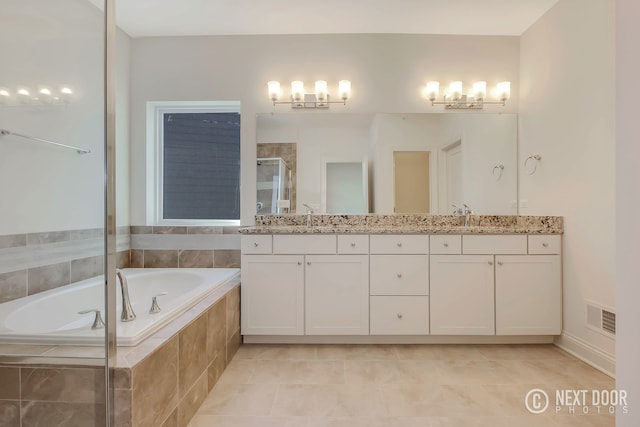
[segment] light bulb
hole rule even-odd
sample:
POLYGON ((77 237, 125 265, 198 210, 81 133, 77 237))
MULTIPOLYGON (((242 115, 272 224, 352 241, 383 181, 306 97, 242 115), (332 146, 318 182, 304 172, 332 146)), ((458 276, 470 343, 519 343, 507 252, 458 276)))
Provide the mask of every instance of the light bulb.
POLYGON ((432 102, 436 100, 439 94, 439 82, 437 81, 428 81, 426 87, 426 92, 428 99, 432 102))
POLYGON ((318 101, 325 101, 327 97, 327 82, 323 80, 319 80, 315 82, 315 91, 316 97, 318 101))
POLYGON ((51 104, 53 101, 52 93, 50 88, 46 87, 39 87, 38 89, 39 97, 39 101, 44 104, 51 104))
POLYGON ((301 81, 293 81, 291 84, 291 95, 294 101, 298 102, 302 100, 304 97, 304 83, 301 81))
POLYGON ((338 86, 338 91, 340 99, 344 100, 345 102, 348 98, 349 99, 351 91, 351 82, 348 80, 340 80, 338 86))
POLYGON ((505 81, 497 84, 497 99, 504 102, 510 98, 510 83, 509 81, 505 81))
POLYGON ((454 81, 450 83, 448 97, 455 101, 459 100, 462 95, 462 82, 460 81, 454 81))
POLYGON ((19 98, 20 103, 25 104, 30 104, 31 102, 31 97, 29 89, 25 87, 19 87, 17 90, 18 100, 19 98))
POLYGON ((486 82, 484 81, 480 81, 473 83, 473 98, 477 100, 483 100, 486 96, 486 82))
POLYGON ((280 83, 277 81, 269 81, 268 84, 268 88, 269 98, 274 102, 276 102, 279 98, 281 94, 280 83))

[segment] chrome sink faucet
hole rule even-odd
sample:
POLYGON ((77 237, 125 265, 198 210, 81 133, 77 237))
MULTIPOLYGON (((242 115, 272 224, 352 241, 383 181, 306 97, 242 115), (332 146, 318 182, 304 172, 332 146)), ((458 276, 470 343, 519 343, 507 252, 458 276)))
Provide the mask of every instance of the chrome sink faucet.
POLYGON ((463 204, 464 207, 462 208, 455 205, 451 205, 455 208, 453 215, 464 216, 464 224, 463 222, 464 227, 469 227, 471 222, 471 217, 475 214, 467 204, 463 204))
POLYGON ((312 227, 313 225, 313 216, 314 212, 312 207, 307 204, 303 204, 303 206, 307 209, 306 214, 307 215, 306 224, 307 227, 312 227))
POLYGON ((136 317, 131 305, 128 291, 128 287, 127 280, 122 271, 123 270, 117 269, 116 274, 120 282, 121 287, 122 301, 122 306, 121 321, 126 322, 134 320, 136 317))
POLYGON ((464 222, 464 226, 469 228, 471 220, 471 216, 475 214, 467 204, 464 204, 464 208, 463 213, 465 217, 464 222))

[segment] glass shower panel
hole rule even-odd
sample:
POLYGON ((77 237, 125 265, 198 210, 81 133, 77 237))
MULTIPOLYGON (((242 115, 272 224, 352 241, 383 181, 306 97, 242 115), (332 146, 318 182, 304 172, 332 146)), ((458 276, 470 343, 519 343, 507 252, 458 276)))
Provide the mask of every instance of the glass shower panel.
POLYGON ((77 0, 3 0, 0 16, 0 50, 2 57, 0 76, 0 381, 4 390, 0 399, 0 426, 40 425, 106 426, 105 368, 106 362, 105 328, 92 328, 98 314, 106 321, 104 268, 105 262, 104 228, 105 220, 105 106, 105 16, 97 1, 77 0))
POLYGON ((291 171, 282 158, 259 158, 257 161, 257 214, 278 214, 290 212, 291 175, 291 171))

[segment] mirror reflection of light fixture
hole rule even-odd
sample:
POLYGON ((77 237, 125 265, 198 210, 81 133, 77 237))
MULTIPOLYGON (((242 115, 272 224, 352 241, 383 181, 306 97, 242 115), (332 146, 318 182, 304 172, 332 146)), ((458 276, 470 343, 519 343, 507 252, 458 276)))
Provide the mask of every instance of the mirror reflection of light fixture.
POLYGON ((471 91, 467 94, 463 94, 463 85, 461 81, 454 81, 450 83, 447 93, 444 94, 443 101, 437 101, 439 94, 439 87, 440 85, 438 81, 428 81, 426 87, 426 96, 431 101, 431 105, 444 105, 446 109, 482 109, 485 104, 499 104, 503 106, 510 97, 510 81, 501 82, 496 85, 496 101, 486 101, 487 91, 487 85, 485 81, 480 81, 473 83, 471 91))
POLYGON ((74 99, 74 92, 70 85, 62 85, 57 89, 44 85, 33 86, 34 90, 26 86, 18 86, 14 92, 8 87, 0 87, 0 105, 7 107, 31 106, 36 107, 44 106, 49 107, 69 104, 74 99))
POLYGON ((296 80, 291 83, 291 93, 289 101, 280 101, 281 94, 280 83, 277 81, 270 81, 267 83, 269 96, 274 106, 277 104, 289 104, 294 108, 328 108, 330 104, 339 103, 345 105, 351 94, 351 82, 347 80, 340 80, 338 83, 338 95, 341 101, 331 101, 328 91, 328 83, 324 80, 317 80, 314 85, 315 93, 306 93, 304 87, 304 82, 296 80))
POLYGON ((2 87, 0 87, 0 105, 5 105, 9 103, 11 95, 8 88, 2 87))

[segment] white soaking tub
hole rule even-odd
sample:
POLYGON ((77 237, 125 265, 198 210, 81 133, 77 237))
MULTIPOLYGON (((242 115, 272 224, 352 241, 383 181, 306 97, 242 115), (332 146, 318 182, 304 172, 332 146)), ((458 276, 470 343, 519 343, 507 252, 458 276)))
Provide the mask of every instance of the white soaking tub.
MULTIPOLYGON (((100 309, 104 319, 104 277, 97 277, 16 300, 0 304, 0 343, 16 343, 66 345, 104 345, 104 329, 91 330, 95 313, 81 314, 77 312, 90 309, 100 309)), ((239 274, 238 268, 191 269, 122 269, 127 280, 131 305, 137 316, 135 320, 128 322, 120 321, 122 299, 119 280, 117 282, 117 327, 116 334, 118 346, 134 346, 179 316, 222 285, 236 279, 239 274), (168 293, 157 298, 161 311, 155 314, 149 314, 153 296, 164 292, 168 293)))

